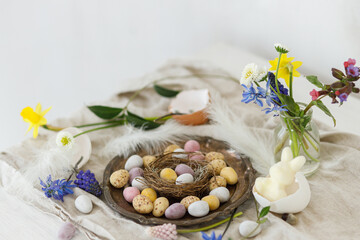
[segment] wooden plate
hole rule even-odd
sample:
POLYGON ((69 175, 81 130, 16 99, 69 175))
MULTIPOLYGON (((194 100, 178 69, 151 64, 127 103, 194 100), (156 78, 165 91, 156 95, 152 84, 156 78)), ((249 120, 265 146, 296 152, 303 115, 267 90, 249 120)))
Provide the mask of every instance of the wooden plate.
MULTIPOLYGON (((151 214, 143 215, 136 212, 130 203, 125 200, 122 193, 124 188, 118 189, 113 187, 110 183, 110 176, 115 170, 123 169, 126 161, 123 157, 118 156, 111 160, 104 171, 103 186, 106 203, 114 210, 138 223, 145 224, 155 224, 172 223, 178 226, 192 226, 198 224, 202 224, 210 221, 217 217, 229 215, 232 211, 244 202, 251 196, 251 192, 255 179, 255 172, 248 158, 247 157, 232 150, 225 142, 216 140, 209 137, 199 137, 195 139, 200 143, 202 152, 209 152, 213 151, 220 152, 225 156, 225 160, 230 167, 234 168, 238 175, 238 183, 232 186, 230 185, 227 186, 230 192, 231 197, 229 201, 220 205, 218 209, 201 218, 197 218, 193 217, 187 213, 183 218, 177 220, 173 220, 163 217, 159 218, 155 217, 151 214)), ((147 155, 149 154, 141 150, 133 154, 137 154, 141 156, 147 155)), ((180 142, 176 144, 183 147, 186 142, 180 142)))

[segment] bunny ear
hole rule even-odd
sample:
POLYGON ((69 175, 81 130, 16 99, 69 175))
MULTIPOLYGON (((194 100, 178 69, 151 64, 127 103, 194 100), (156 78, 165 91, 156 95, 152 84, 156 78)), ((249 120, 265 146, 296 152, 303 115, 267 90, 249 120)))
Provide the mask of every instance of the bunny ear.
POLYGON ((299 171, 303 166, 304 165, 306 160, 304 156, 299 156, 295 158, 289 163, 291 169, 295 172, 299 171))
POLYGON ((288 162, 293 159, 293 155, 290 147, 285 147, 282 152, 281 157, 281 161, 286 162, 288 162))

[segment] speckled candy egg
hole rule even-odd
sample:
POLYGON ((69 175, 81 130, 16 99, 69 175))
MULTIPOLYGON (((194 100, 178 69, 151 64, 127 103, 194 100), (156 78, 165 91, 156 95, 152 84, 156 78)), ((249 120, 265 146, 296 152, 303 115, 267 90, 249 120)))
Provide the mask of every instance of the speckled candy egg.
POLYGON ((154 208, 152 214, 156 217, 160 217, 164 215, 166 210, 169 206, 169 202, 168 199, 164 197, 159 197, 161 198, 157 198, 154 203, 154 208))
POLYGON ((176 166, 175 171, 178 176, 182 175, 183 174, 188 173, 192 175, 193 177, 195 174, 192 168, 189 166, 185 164, 180 164, 176 166))
POLYGON ((201 201, 200 200, 198 197, 194 196, 188 196, 184 198, 183 198, 180 203, 183 204, 186 209, 188 209, 189 205, 197 201, 201 201))
POLYGON ((153 203, 156 200, 157 196, 156 191, 154 189, 150 188, 144 188, 146 189, 142 190, 141 195, 147 196, 153 203))
POLYGON ((129 179, 129 174, 127 170, 122 169, 117 171, 116 171, 112 173, 110 177, 110 181, 111 185, 117 188, 121 188, 126 185, 129 179))
POLYGON ((128 159, 125 164, 125 170, 129 171, 131 169, 137 167, 141 168, 143 166, 143 162, 142 158, 138 155, 133 155, 129 158, 128 159))
POLYGON ((184 150, 187 152, 193 152, 200 151, 200 146, 199 142, 198 142, 194 140, 190 140, 186 142, 184 146, 184 150))
POLYGON ((129 183, 133 183, 132 182, 135 177, 143 177, 144 170, 138 167, 134 167, 136 168, 132 168, 129 172, 129 183))
POLYGON ((213 168, 213 172, 214 171, 216 175, 220 174, 221 170, 226 167, 226 164, 224 160, 214 160, 209 163, 209 167, 210 165, 212 170, 213 168))
POLYGON ((174 203, 167 208, 165 212, 165 217, 169 219, 179 219, 183 217, 186 213, 186 210, 183 204, 178 203, 174 203))
POLYGON ((136 177, 132 182, 131 184, 132 186, 137 188, 141 191, 149 187, 144 183, 146 182, 144 177, 136 177))
POLYGON ((193 203, 188 207, 188 211, 191 216, 198 217, 202 217, 208 214, 210 209, 209 206, 209 204, 205 201, 204 201, 200 200, 202 201, 197 201, 193 203))
POLYGON ((174 150, 181 148, 177 145, 173 144, 174 145, 170 145, 164 150, 164 154, 166 154, 174 152, 174 150))
POLYGON ((221 176, 225 178, 227 183, 228 184, 232 185, 237 183, 238 181, 238 176, 235 170, 231 167, 226 167, 221 170, 220 175, 221 176))
POLYGON ((227 202, 230 198, 230 193, 228 189, 224 187, 220 187, 216 188, 209 193, 209 195, 214 195, 219 199, 221 203, 227 202))
POLYGON ((206 160, 209 162, 213 160, 220 159, 218 160, 223 160, 225 159, 223 154, 218 152, 210 152, 206 154, 205 159, 206 160))
POLYGON ((161 170, 160 174, 160 178, 161 178, 172 183, 176 183, 175 182, 177 178, 177 175, 175 171, 173 169, 169 168, 165 168, 161 170))
POLYGON ((202 161, 200 160, 205 160, 205 156, 200 152, 196 152, 191 154, 190 155, 190 160, 197 160, 202 161))
POLYGON ((138 188, 134 187, 128 187, 124 189, 123 194, 124 197, 127 202, 132 203, 133 199, 138 195, 140 195, 140 192, 138 188))
POLYGON ((156 159, 156 157, 155 156, 147 155, 148 156, 144 156, 143 159, 143 163, 144 167, 149 167, 149 164, 155 161, 156 159))
POLYGON ((189 183, 193 183, 194 181, 194 177, 192 175, 188 173, 185 173, 183 174, 178 177, 177 177, 176 181, 176 185, 179 185, 189 183))
POLYGON ((147 197, 143 195, 137 195, 133 200, 132 204, 133 204, 134 209, 138 212, 142 214, 147 214, 151 212, 152 212, 153 208, 153 202, 147 197))
POLYGON ((227 183, 225 178, 220 176, 215 176, 210 179, 210 186, 209 184, 210 191, 218 187, 226 187, 227 183))
POLYGON ((207 202, 209 206, 211 212, 212 211, 213 211, 219 208, 220 204, 220 202, 218 198, 214 195, 209 195, 204 197, 200 200, 207 202))

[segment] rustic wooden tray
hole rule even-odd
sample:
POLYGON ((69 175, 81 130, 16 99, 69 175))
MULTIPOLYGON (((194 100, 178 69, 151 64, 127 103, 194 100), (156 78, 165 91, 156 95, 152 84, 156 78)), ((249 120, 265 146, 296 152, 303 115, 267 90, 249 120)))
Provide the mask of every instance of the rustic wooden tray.
MULTIPOLYGON (((150 214, 143 215, 136 212, 130 203, 127 202, 123 197, 123 188, 119 189, 113 187, 110 183, 110 176, 115 170, 123 169, 126 161, 122 156, 118 156, 111 160, 104 171, 103 182, 103 189, 106 202, 111 208, 124 216, 142 224, 155 224, 172 223, 181 226, 187 227, 208 222, 217 217, 229 215, 232 211, 244 202, 251 196, 251 192, 255 179, 255 172, 249 160, 246 156, 240 154, 231 149, 225 142, 216 140, 209 137, 200 137, 191 139, 196 139, 200 143, 202 152, 208 152, 213 151, 220 152, 225 155, 225 160, 230 167, 234 168, 238 175, 238 183, 232 186, 228 185, 227 187, 230 191, 231 197, 229 201, 220 205, 218 209, 201 218, 193 217, 187 213, 183 218, 176 220, 168 219, 164 217, 158 218, 150 214)), ((141 156, 148 155, 145 151, 141 150, 133 154, 137 154, 141 156)), ((185 142, 178 142, 178 146, 184 146, 185 142)))

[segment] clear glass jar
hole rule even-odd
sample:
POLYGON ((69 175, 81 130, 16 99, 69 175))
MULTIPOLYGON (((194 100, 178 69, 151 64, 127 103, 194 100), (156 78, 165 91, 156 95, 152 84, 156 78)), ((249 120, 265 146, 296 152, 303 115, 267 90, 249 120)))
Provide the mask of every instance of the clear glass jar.
MULTIPOLYGON (((312 119, 312 109, 310 109, 304 116, 300 117, 291 117, 285 112, 280 112, 280 124, 275 128, 274 133, 274 149, 275 161, 277 162, 281 160, 281 153, 284 147, 290 146, 292 150, 294 157, 301 155, 306 158, 306 162, 301 171, 305 176, 309 176, 313 174, 320 166, 320 162, 318 159, 320 155, 320 137, 318 127, 316 123, 312 119)), ((304 104, 298 104, 303 108, 304 104)))

